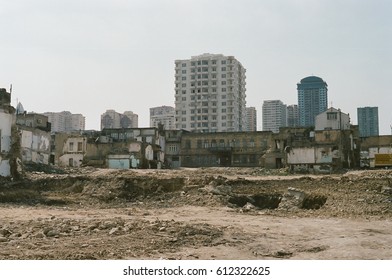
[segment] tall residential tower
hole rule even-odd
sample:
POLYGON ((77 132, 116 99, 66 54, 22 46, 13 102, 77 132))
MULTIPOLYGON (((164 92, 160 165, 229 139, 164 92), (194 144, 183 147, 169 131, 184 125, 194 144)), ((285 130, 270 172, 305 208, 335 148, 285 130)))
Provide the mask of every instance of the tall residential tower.
POLYGON ((162 106, 158 107, 150 108, 150 127, 157 127, 158 129, 158 125, 161 124, 163 125, 165 130, 175 130, 175 111, 174 107, 168 106, 162 106))
POLYGON ((175 60, 175 106, 176 128, 197 132, 215 132, 238 131, 244 131, 246 123, 245 76, 245 69, 239 61, 232 56, 226 56, 219 54, 202 54, 204 55, 194 56, 186 60, 175 60))
POLYGON ((257 112, 255 107, 247 107, 246 110, 246 127, 245 131, 257 131, 257 112))
POLYGON ((320 78, 315 76, 310 76, 303 79, 297 84, 298 96, 299 122, 300 126, 306 127, 307 126, 315 126, 315 117, 319 114, 327 110, 328 102, 328 94, 327 96, 328 87, 327 83, 320 78))
POLYGON ((262 111, 262 115, 263 131, 271 131, 275 133, 279 133, 279 128, 287 126, 287 107, 282 101, 278 100, 268 100, 263 102, 262 111))
POLYGON ((378 107, 359 107, 361 108, 357 108, 357 114, 359 130, 360 137, 378 136, 379 134, 379 124, 378 111, 378 107))

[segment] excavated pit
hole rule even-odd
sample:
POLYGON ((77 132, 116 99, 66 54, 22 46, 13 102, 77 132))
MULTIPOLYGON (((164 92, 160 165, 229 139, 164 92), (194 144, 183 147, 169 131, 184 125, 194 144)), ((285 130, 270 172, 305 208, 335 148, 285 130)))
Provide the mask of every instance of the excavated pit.
POLYGON ((304 198, 301 209, 309 209, 307 210, 314 209, 319 209, 326 203, 327 199, 327 197, 322 195, 308 195, 304 198))
POLYGON ((278 194, 256 194, 251 196, 243 195, 239 195, 231 196, 228 201, 230 203, 235 205, 239 207, 243 207, 248 203, 249 203, 260 209, 277 209, 282 198, 282 195, 278 194))

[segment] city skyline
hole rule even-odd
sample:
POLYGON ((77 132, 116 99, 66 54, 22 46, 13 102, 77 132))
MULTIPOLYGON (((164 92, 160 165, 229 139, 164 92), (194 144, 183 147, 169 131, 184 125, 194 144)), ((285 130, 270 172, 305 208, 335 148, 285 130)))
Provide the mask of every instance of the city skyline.
MULTIPOLYGON (((131 110, 140 116, 139 127, 149 127, 149 108, 166 105, 174 106, 174 60, 207 53, 218 53, 235 56, 247 70, 246 107, 253 106, 261 113, 263 100, 280 99, 286 104, 297 104, 296 85, 301 78, 314 75, 328 82, 328 107, 332 106, 350 114, 351 122, 357 125, 357 107, 379 107, 380 135, 390 134, 392 119, 388 106, 392 101, 389 91, 389 78, 392 73, 392 29, 392 20, 389 15, 392 10, 392 3, 388 1, 346 1, 342 3, 334 1, 224 1, 224 10, 221 1, 136 1, 129 2, 117 1, 34 1, 20 0, 2 3, 0 22, 5 28, 1 29, 0 87, 9 88, 12 83, 12 105, 16 108, 18 99, 28 112, 67 111, 83 114, 86 118, 86 129, 100 129, 100 113, 110 108, 120 112, 131 110), (196 13, 199 17, 189 17, 190 13, 196 13)), ((260 113, 258 117, 259 131, 262 122, 260 113)))

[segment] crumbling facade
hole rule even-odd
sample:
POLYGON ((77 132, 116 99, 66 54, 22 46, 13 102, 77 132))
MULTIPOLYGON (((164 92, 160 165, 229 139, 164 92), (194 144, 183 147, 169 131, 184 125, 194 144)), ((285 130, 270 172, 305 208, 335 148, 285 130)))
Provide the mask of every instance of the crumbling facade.
POLYGON ((291 170, 297 172, 301 171, 308 172, 330 172, 345 168, 355 168, 359 167, 360 149, 360 143, 358 127, 350 125, 349 116, 333 108, 331 108, 326 111, 316 116, 316 130, 308 129, 303 130, 301 139, 289 138, 286 149, 287 155, 287 163, 291 170))
POLYGON ((52 148, 51 163, 59 166, 66 167, 79 167, 82 165, 87 149, 87 137, 80 134, 74 133, 56 133, 52 135, 52 148))
POLYGON ((163 132, 156 128, 124 128, 122 129, 104 129, 96 139, 89 138, 87 142, 86 153, 83 164, 120 169, 137 168, 162 168, 165 156, 165 138, 163 132))
POLYGON ((12 134, 12 128, 15 123, 15 115, 14 117, 15 109, 10 105, 11 95, 4 89, 0 87, 0 176, 7 177, 11 176, 12 154, 11 148, 12 146, 11 136, 12 134))
POLYGON ((16 114, 16 123, 18 128, 18 132, 20 136, 20 140, 21 158, 23 163, 30 163, 49 164, 50 157, 51 151, 51 133, 50 135, 51 126, 48 121, 48 117, 40 114, 16 114))
POLYGON ((183 130, 165 130, 165 139, 166 143, 165 156, 165 162, 164 164, 165 168, 173 169, 181 167, 180 153, 181 149, 181 143, 182 135, 183 135, 190 132, 183 130))
POLYGON ((248 167, 268 167, 268 163, 265 159, 265 155, 269 152, 273 144, 272 132, 222 132, 218 133, 191 133, 183 134, 181 141, 181 149, 180 154, 181 166, 186 167, 204 167, 225 166, 248 167))
POLYGON ((383 168, 388 167, 388 168, 392 167, 392 136, 388 135, 382 136, 373 136, 361 138, 361 168, 383 168))

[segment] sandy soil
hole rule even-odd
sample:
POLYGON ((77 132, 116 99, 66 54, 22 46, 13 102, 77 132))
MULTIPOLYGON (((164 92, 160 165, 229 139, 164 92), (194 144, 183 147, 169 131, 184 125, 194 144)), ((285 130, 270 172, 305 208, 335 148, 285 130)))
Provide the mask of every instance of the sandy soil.
POLYGON ((256 169, 213 168, 154 171, 148 170, 129 170, 125 171, 96 169, 71 170, 66 174, 48 174, 37 172, 28 173, 23 180, 16 182, 4 180, 0 182, 0 259, 392 259, 392 197, 391 184, 392 172, 386 170, 353 172, 338 175, 290 175, 283 170, 271 171, 256 169))

